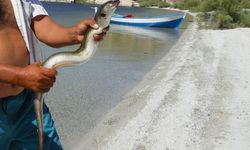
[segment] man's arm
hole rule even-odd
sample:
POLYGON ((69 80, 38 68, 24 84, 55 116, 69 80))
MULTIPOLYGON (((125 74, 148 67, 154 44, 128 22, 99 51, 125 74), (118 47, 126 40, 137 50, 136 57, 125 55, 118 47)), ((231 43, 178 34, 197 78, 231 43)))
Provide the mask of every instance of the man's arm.
POLYGON ((55 76, 57 73, 55 69, 48 69, 41 67, 41 64, 37 63, 24 67, 19 67, 10 65, 0 64, 0 82, 16 85, 31 89, 37 92, 39 92, 43 93, 49 91, 55 81, 55 76))
MULTIPOLYGON (((51 17, 44 15, 39 15, 32 19, 32 23, 31 26, 38 39, 44 43, 52 47, 60 47, 68 45, 77 44, 81 42, 84 38, 84 35, 88 26, 92 27, 93 28, 99 28, 93 19, 86 19, 74 26, 70 27, 65 27, 61 25, 54 21, 51 17)), ((95 37, 95 40, 100 41, 107 31, 104 30, 102 34, 95 37)))

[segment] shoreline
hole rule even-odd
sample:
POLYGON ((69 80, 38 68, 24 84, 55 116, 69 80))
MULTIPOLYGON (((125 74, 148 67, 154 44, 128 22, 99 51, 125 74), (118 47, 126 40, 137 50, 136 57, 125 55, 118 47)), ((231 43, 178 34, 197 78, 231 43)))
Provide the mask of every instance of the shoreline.
POLYGON ((141 83, 126 96, 122 102, 108 113, 97 125, 93 130, 83 137, 82 142, 74 150, 86 149, 114 150, 140 149, 155 150, 176 149, 209 150, 213 149, 226 150, 232 150, 237 149, 246 150, 250 148, 250 133, 249 129, 250 123, 250 84, 250 71, 243 67, 250 66, 250 54, 249 50, 250 46, 249 28, 240 28, 229 30, 199 30, 196 22, 191 24, 174 47, 159 62, 144 78, 141 83))
MULTIPOLYGON (((142 109, 146 106, 147 102, 146 100, 155 89, 154 88, 158 86, 157 84, 155 87, 151 87, 148 85, 154 85, 154 82, 157 81, 157 83, 161 82, 160 80, 166 76, 161 74, 162 70, 166 68, 165 63, 173 60, 168 58, 175 54, 178 51, 179 47, 183 47, 183 41, 188 40, 192 40, 194 32, 196 32, 197 28, 196 24, 191 24, 186 30, 181 37, 175 46, 172 47, 169 53, 165 55, 150 72, 146 74, 144 78, 139 85, 134 88, 131 92, 126 95, 120 104, 119 104, 106 115, 97 125, 93 130, 83 137, 82 141, 79 145, 74 148, 74 150, 78 150, 83 149, 90 150, 103 149, 100 148, 111 135, 119 130, 120 127, 126 125, 135 115, 141 112, 137 111, 142 109)), ((168 67, 173 69, 173 72, 176 72, 175 68, 172 68, 172 65, 177 66, 173 64, 168 64, 168 67)))

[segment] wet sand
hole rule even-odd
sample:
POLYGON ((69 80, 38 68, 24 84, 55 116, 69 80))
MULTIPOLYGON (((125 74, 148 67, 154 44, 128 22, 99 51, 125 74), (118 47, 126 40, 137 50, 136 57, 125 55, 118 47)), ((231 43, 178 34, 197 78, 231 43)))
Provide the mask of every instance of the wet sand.
POLYGON ((113 109, 99 122, 95 128, 85 135, 80 144, 75 147, 75 150, 163 150, 246 150, 250 149, 250 83, 250 35, 250 28, 245 29, 241 28, 230 30, 199 30, 196 24, 192 23, 176 44, 143 79, 130 93, 125 96, 122 102, 113 109))

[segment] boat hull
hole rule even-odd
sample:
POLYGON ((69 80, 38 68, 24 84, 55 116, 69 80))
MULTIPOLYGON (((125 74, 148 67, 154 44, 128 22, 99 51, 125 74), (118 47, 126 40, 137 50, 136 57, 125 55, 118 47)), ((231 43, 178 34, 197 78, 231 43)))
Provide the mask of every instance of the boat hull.
POLYGON ((185 15, 175 15, 171 16, 166 16, 154 18, 130 18, 112 17, 111 19, 111 23, 115 24, 126 25, 133 26, 150 27, 170 28, 176 28, 177 30, 183 21, 185 17, 185 15))

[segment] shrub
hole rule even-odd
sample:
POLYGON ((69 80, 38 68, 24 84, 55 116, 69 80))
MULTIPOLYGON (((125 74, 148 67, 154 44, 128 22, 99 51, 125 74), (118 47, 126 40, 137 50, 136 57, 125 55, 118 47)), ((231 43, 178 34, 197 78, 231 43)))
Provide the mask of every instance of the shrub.
POLYGON ((232 28, 234 27, 233 22, 233 18, 225 12, 218 12, 216 15, 216 19, 215 19, 216 21, 215 22, 217 26, 214 26, 214 28, 228 28, 226 29, 232 28))
POLYGON ((193 11, 198 11, 198 7, 201 1, 202 0, 183 0, 174 4, 174 7, 182 9, 189 9, 193 11))
POLYGON ((138 1, 141 7, 149 7, 153 6, 160 7, 168 7, 171 5, 169 3, 161 1, 162 0, 140 0, 138 1))
POLYGON ((169 7, 172 6, 168 3, 161 1, 160 1, 158 5, 159 8, 163 8, 166 7, 164 8, 169 7))
POLYGON ((250 9, 250 1, 248 0, 242 0, 242 6, 247 9, 250 9))
POLYGON ((240 13, 240 20, 241 26, 246 27, 250 27, 250 12, 246 12, 242 11, 244 12, 240 13))
POLYGON ((89 1, 85 0, 75 0, 76 3, 87 3, 89 1))
POLYGON ((219 10, 219 1, 217 0, 206 0, 208 1, 203 1, 200 5, 200 11, 207 12, 219 10))
POLYGON ((226 13, 231 16, 234 22, 238 22, 240 18, 239 19, 240 15, 239 14, 241 13, 238 13, 242 10, 242 6, 240 2, 238 1, 240 0, 220 0, 220 11, 224 11, 226 13))

